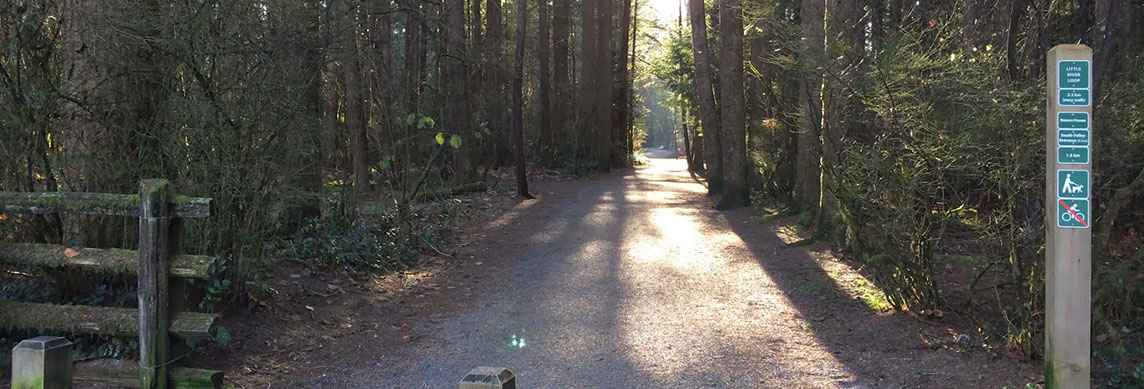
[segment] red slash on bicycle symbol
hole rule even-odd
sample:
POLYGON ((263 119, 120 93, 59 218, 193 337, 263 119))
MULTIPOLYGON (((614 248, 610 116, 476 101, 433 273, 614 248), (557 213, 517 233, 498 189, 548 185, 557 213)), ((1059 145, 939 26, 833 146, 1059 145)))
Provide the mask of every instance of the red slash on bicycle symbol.
POLYGON ((1068 205, 1064 200, 1058 200, 1061 206, 1062 206, 1078 221, 1083 225, 1081 226, 1087 227, 1087 222, 1072 209, 1068 205))

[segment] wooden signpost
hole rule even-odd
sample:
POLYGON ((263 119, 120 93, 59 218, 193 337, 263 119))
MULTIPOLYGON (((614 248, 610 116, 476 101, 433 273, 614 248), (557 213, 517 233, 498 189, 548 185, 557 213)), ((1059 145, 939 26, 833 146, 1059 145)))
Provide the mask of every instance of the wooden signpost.
POLYGON ((1046 333, 1045 376, 1047 388, 1090 388, 1091 262, 1091 229, 1094 207, 1090 205, 1092 181, 1091 167, 1092 89, 1091 69, 1092 50, 1086 45, 1068 44, 1053 47, 1047 55, 1046 186, 1046 333))

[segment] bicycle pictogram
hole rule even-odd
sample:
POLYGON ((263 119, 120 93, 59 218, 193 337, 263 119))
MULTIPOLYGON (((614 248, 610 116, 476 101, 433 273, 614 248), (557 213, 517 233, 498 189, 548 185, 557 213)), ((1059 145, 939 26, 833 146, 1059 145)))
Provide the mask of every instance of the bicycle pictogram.
POLYGON ((1074 204, 1069 208, 1072 212, 1067 211, 1061 214, 1060 216, 1063 221, 1067 222, 1075 220, 1082 222, 1086 222, 1085 214, 1079 211, 1076 204, 1074 204))

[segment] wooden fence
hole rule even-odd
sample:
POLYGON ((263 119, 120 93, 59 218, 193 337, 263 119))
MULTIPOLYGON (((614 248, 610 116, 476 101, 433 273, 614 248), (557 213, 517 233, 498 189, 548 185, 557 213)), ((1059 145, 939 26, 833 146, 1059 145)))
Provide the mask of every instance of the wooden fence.
POLYGON ((27 193, 0 192, 0 213, 50 214, 55 213, 127 216, 139 219, 139 250, 73 248, 44 244, 0 243, 0 263, 51 268, 61 268, 79 272, 132 275, 138 278, 138 309, 63 305, 0 301, 0 328, 34 329, 49 332, 85 333, 112 336, 139 336, 139 365, 113 369, 75 370, 75 381, 109 383, 146 388, 182 387, 220 387, 222 372, 177 367, 176 363, 187 355, 173 355, 171 338, 188 339, 210 339, 217 329, 217 315, 187 311, 182 278, 208 279, 211 257, 180 254, 181 219, 209 217, 212 212, 212 199, 178 196, 168 180, 154 179, 141 181, 138 194, 73 193, 69 192, 27 193), (178 282, 168 282, 173 276, 178 282))

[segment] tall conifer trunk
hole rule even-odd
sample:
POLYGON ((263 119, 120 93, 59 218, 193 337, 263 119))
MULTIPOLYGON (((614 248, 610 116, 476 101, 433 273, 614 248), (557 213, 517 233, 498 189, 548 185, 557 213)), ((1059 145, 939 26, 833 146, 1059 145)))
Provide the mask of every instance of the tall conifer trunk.
POLYGON ((800 127, 797 142, 796 200, 803 208, 817 210, 819 205, 821 172, 820 165, 821 144, 819 140, 822 112, 821 85, 822 81, 819 66, 824 57, 823 53, 825 0, 802 0, 800 15, 804 40, 806 57, 802 59, 802 76, 799 82, 800 127))
POLYGON ((580 88, 579 127, 579 133, 577 139, 577 152, 581 153, 586 149, 592 153, 597 153, 599 142, 594 141, 599 128, 597 115, 596 92, 601 74, 597 66, 598 48, 598 2, 608 0, 581 0, 581 75, 579 81, 580 88))
POLYGON ((717 112, 711 70, 711 52, 708 42, 706 28, 706 19, 703 0, 689 0, 689 16, 691 21, 692 41, 695 63, 695 74, 701 129, 704 158, 706 165, 706 176, 708 184, 708 194, 713 195, 721 192, 723 179, 723 169, 722 146, 720 140, 720 119, 717 112))
POLYGON ((363 97, 360 79, 360 71, 358 46, 357 41, 359 31, 358 26, 357 9, 351 1, 340 0, 340 5, 337 9, 337 16, 341 21, 341 28, 338 48, 342 63, 345 97, 345 116, 346 126, 350 136, 350 166, 352 167, 354 191, 367 191, 371 189, 370 176, 366 161, 366 148, 365 121, 363 109, 363 97))
POLYGON ((632 19, 632 0, 623 0, 623 9, 620 15, 619 46, 615 52, 614 60, 617 82, 613 86, 613 106, 612 133, 613 138, 612 147, 613 153, 619 155, 627 154, 627 128, 629 104, 629 81, 628 54, 630 31, 629 27, 632 19))
POLYGON ((514 69, 514 75, 512 83, 513 116, 512 120, 515 160, 515 172, 517 184, 517 195, 521 198, 532 198, 528 191, 528 187, 525 163, 526 163, 523 132, 523 69, 527 24, 527 0, 517 0, 517 24, 514 69))
POLYGON ((597 0, 596 31, 596 60, 594 68, 598 72, 596 86, 593 99, 595 110, 592 120, 597 122, 595 125, 597 129, 595 142, 597 146, 597 171, 604 173, 610 172, 611 168, 613 131, 612 90, 615 81, 615 77, 613 65, 611 61, 613 57, 612 35, 614 23, 613 16, 615 0, 597 0))
POLYGON ((553 153, 554 143, 552 127, 552 113, 550 77, 550 60, 549 11, 548 0, 538 0, 538 21, 537 52, 538 58, 540 117, 539 124, 540 142, 540 156, 543 164, 549 164, 553 153))
POLYGON ((502 67, 504 42, 502 0, 486 0, 486 30, 487 34, 484 38, 485 46, 483 52, 485 56, 484 71, 484 78, 487 84, 484 89, 485 99, 484 111, 487 116, 486 121, 491 132, 489 149, 492 158, 489 165, 498 166, 507 151, 501 147, 511 139, 506 116, 505 82, 506 78, 502 67))
MULTIPOLYGON (((445 9, 445 25, 444 34, 446 54, 442 60, 444 67, 443 79, 445 83, 442 91, 446 97, 447 113, 445 131, 460 135, 462 140, 471 140, 471 134, 466 106, 466 90, 468 86, 464 66, 465 58, 464 0, 446 0, 445 9)), ((463 147, 456 151, 456 175, 453 179, 461 183, 469 182, 475 174, 475 165, 472 160, 474 154, 472 150, 475 142, 471 142, 468 147, 463 147)))
POLYGON ((568 123, 570 119, 571 101, 573 94, 569 84, 569 27, 571 7, 570 0, 553 0, 552 41, 552 69, 553 73, 552 88, 553 98, 551 103, 552 121, 550 125, 554 126, 553 132, 558 131, 562 133, 571 129, 568 123))
POLYGON ((720 121, 723 131, 722 135, 724 180, 719 208, 728 209, 746 205, 749 200, 746 184, 746 137, 744 96, 743 35, 742 4, 741 0, 720 0, 720 74, 721 78, 720 99, 720 121))

